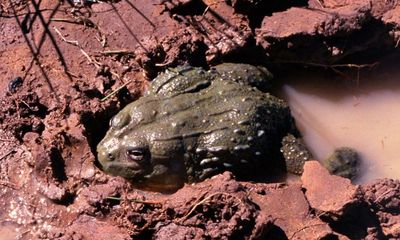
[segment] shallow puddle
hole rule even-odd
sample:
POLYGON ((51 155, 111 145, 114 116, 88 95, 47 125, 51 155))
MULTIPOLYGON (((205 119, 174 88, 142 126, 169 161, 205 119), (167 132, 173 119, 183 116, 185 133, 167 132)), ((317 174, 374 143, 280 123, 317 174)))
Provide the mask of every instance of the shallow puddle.
POLYGON ((325 159, 336 147, 347 146, 357 150, 361 158, 360 174, 354 182, 359 183, 370 182, 374 179, 386 177, 395 178, 400 178, 400 70, 397 74, 373 76, 368 78, 362 77, 358 83, 343 79, 330 79, 302 77, 298 78, 294 81, 288 81, 283 87, 283 94, 288 101, 297 126, 302 133, 305 141, 316 159, 325 159))

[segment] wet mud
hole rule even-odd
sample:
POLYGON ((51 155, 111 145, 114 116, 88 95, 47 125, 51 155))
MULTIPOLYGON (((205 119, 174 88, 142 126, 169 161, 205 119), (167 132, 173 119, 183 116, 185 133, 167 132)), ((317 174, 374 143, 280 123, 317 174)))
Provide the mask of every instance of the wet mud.
POLYGON ((229 171, 197 184, 187 185, 171 195, 137 190, 122 178, 109 176, 100 170, 96 161, 95 147, 107 131, 109 119, 128 103, 138 98, 151 81, 161 70, 187 63, 207 68, 221 62, 241 62, 266 65, 278 78, 285 73, 305 69, 340 74, 356 79, 358 71, 367 72, 382 55, 396 53, 399 41, 400 7, 396 1, 331 0, 327 1, 246 1, 181 0, 155 1, 132 0, 122 1, 96 1, 4 0, 0 5, 0 239, 177 239, 400 239, 399 180, 383 179, 367 185, 355 185, 343 178, 332 176, 316 162, 307 162, 301 180, 285 183, 266 183, 238 182, 229 171))

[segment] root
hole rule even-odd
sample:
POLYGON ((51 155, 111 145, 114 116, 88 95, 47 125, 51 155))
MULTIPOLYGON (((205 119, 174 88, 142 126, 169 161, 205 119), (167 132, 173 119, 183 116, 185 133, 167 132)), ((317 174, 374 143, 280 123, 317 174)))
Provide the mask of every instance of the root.
MULTIPOLYGON (((66 39, 62 33, 54 26, 53 27, 54 31, 58 34, 61 40, 67 43, 75 46, 79 48, 81 52, 88 60, 91 63, 98 69, 100 69, 102 64, 95 59, 90 56, 81 46, 78 41, 74 40, 70 40, 66 39)), ((119 75, 116 73, 111 71, 111 74, 115 76, 119 79, 120 79, 119 75)))
POLYGON ((217 192, 210 195, 199 201, 191 207, 190 211, 182 217, 176 220, 182 222, 186 220, 195 210, 197 207, 205 203, 210 200, 211 200, 212 197, 219 195, 223 195, 230 196, 236 199, 241 203, 243 202, 238 198, 238 197, 228 193, 224 192, 217 192))
MULTIPOLYGON (((136 199, 125 199, 130 202, 146 204, 151 205, 162 205, 162 203, 160 202, 147 201, 136 199)), ((109 200, 122 201, 123 199, 118 197, 114 197, 110 196, 111 197, 107 197, 105 198, 109 200)))
POLYGON ((360 82, 360 73, 361 69, 371 69, 379 65, 380 64, 379 62, 375 62, 370 64, 351 64, 353 63, 345 64, 325 64, 309 62, 293 61, 279 61, 275 62, 268 62, 271 64, 299 64, 307 66, 317 67, 321 67, 327 69, 329 69, 342 76, 348 79, 353 79, 338 69, 343 68, 356 69, 357 71, 356 82, 358 86, 360 82))

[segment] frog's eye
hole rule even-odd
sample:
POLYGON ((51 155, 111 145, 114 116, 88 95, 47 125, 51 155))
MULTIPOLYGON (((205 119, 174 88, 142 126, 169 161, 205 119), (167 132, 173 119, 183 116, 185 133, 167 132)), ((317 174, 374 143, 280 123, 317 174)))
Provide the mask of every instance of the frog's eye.
POLYGON ((121 128, 128 124, 129 120, 129 116, 126 114, 118 114, 111 118, 109 123, 110 127, 117 128, 121 128))
POLYGON ((128 158, 129 159, 136 162, 136 161, 138 162, 142 161, 146 159, 147 151, 145 149, 141 148, 129 148, 131 149, 127 149, 126 154, 128 158))

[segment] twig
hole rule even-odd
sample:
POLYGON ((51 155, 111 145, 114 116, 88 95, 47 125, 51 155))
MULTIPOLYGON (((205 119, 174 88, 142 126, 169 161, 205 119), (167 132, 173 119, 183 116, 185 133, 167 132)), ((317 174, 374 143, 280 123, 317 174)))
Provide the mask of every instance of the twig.
POLYGON ((204 19, 206 14, 210 8, 209 4, 204 11, 201 17, 198 21, 200 22, 204 19))
POLYGON ((16 140, 10 139, 8 139, 0 138, 0 141, 7 142, 12 142, 16 140))
POLYGON ((380 64, 378 63, 380 62, 376 62, 369 64, 325 64, 309 62, 291 61, 278 61, 276 62, 272 62, 270 63, 282 64, 286 64, 284 63, 291 64, 299 64, 311 66, 318 67, 328 68, 332 70, 336 73, 346 78, 351 79, 350 77, 337 69, 338 68, 356 68, 357 70, 357 74, 356 81, 357 85, 359 84, 360 80, 360 70, 364 68, 370 68, 370 69, 380 64))
POLYGON ((74 19, 60 18, 52 18, 49 20, 53 21, 58 22, 64 22, 69 23, 78 24, 90 27, 97 29, 98 28, 96 24, 93 23, 90 19, 79 17, 78 17, 74 19))
POLYGON ((375 199, 375 202, 377 202, 383 198, 388 194, 391 192, 396 191, 396 189, 390 189, 388 190, 383 193, 378 197, 375 199))
POLYGON ((29 110, 33 112, 33 109, 29 106, 28 102, 27 104, 24 100, 21 100, 21 103, 25 105, 29 110))
POLYGON ((122 49, 120 50, 107 50, 100 52, 101 54, 106 55, 122 54, 134 54, 134 52, 126 49, 122 49))
POLYGON ((83 55, 87 58, 89 62, 93 64, 98 68, 100 68, 101 64, 101 63, 90 57, 88 53, 86 53, 80 45, 78 41, 74 40, 67 40, 58 29, 54 26, 53 27, 53 28, 58 35, 59 35, 62 40, 63 41, 72 45, 79 47, 80 50, 83 55))
MULTIPOLYGON (((183 221, 194 212, 196 208, 202 204, 203 204, 209 200, 213 197, 217 195, 225 195, 234 197, 238 199, 237 197, 231 194, 223 192, 216 192, 206 197, 202 200, 198 202, 194 205, 193 206, 189 212, 179 219, 181 221, 183 221)), ((241 203, 240 199, 239 200, 241 203)))
POLYGON ((397 48, 399 45, 400 41, 400 37, 399 37, 396 42, 395 48, 397 48))
POLYGON ((107 39, 105 35, 99 30, 99 33, 100 37, 95 36, 95 37, 100 43, 103 48, 105 48, 107 44, 107 39))
POLYGON ((175 60, 173 59, 167 62, 161 63, 156 63, 155 66, 158 67, 164 67, 172 64, 175 60))
POLYGON ((77 21, 73 19, 61 18, 52 18, 49 20, 57 22, 75 23, 77 24, 77 21))
POLYGON ((343 67, 352 68, 360 68, 358 69, 365 68, 372 68, 380 64, 378 63, 380 62, 376 62, 369 64, 351 64, 353 63, 345 64, 326 64, 310 62, 292 61, 276 61, 274 62, 269 62, 267 63, 276 64, 299 64, 311 66, 329 68, 339 68, 343 67))
MULTIPOLYGON (((161 204, 161 202, 157 202, 145 201, 137 199, 125 199, 131 202, 138 203, 146 204, 157 205, 161 204)), ((106 199, 120 201, 122 201, 122 199, 118 197, 114 197, 110 196, 111 197, 106 197, 106 199)))
POLYGON ((106 101, 106 100, 114 95, 119 92, 119 91, 133 81, 131 80, 125 83, 109 94, 100 100, 101 102, 106 101))
POLYGON ((87 18, 79 17, 75 17, 75 19, 59 18, 51 18, 51 21, 60 22, 64 22, 69 23, 78 24, 93 28, 97 30, 99 35, 100 35, 100 37, 99 39, 96 35, 95 37, 100 43, 103 48, 105 47, 107 43, 107 39, 106 36, 98 25, 97 26, 94 22, 87 18))
POLYGON ((13 153, 17 152, 15 150, 11 150, 9 151, 0 157, 0 161, 7 157, 13 153))
POLYGON ((75 46, 80 47, 79 42, 75 40, 67 40, 58 29, 54 26, 53 27, 53 28, 58 35, 59 35, 62 40, 63 41, 67 43, 71 44, 75 46))
POLYGON ((8 181, 4 181, 0 180, 0 185, 8 187, 16 190, 18 189, 16 185, 13 183, 8 181))
POLYGON ((79 45, 81 53, 87 58, 89 62, 94 64, 97 68, 100 68, 101 64, 101 63, 94 59, 90 57, 88 53, 86 53, 79 45))
POLYGON ((324 8, 324 6, 320 0, 316 0, 317 3, 318 1, 318 5, 319 4, 321 8, 324 8))
POLYGON ((371 64, 359 64, 361 65, 357 64, 340 64, 326 65, 329 67, 341 67, 358 68, 358 69, 365 68, 372 68, 380 64, 378 63, 380 62, 375 62, 371 64))

